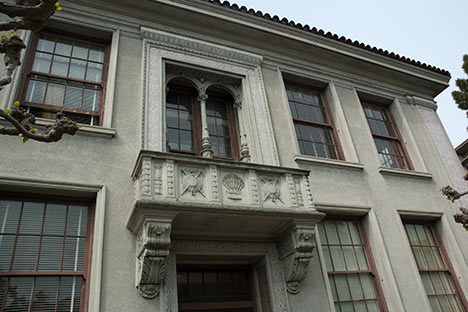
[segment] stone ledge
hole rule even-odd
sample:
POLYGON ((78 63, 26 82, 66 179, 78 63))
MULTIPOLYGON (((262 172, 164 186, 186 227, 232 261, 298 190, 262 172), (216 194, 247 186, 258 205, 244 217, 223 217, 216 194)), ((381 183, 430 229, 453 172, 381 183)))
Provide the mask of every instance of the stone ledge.
MULTIPOLYGON (((84 124, 80 124, 80 128, 78 132, 75 134, 82 135, 96 136, 98 137, 111 138, 115 136, 116 134, 116 129, 97 126, 92 126, 84 124)), ((39 126, 45 127, 54 123, 54 120, 42 118, 36 118, 36 125, 39 126)))
POLYGON ((335 167, 341 167, 339 168, 349 169, 362 170, 364 169, 364 165, 360 163, 351 162, 340 160, 322 158, 305 155, 296 155, 295 154, 294 159, 296 162, 300 162, 318 164, 335 167))
POLYGON ((408 177, 429 180, 433 179, 432 178, 432 174, 425 172, 420 172, 401 169, 390 168, 384 167, 379 167, 378 170, 381 174, 386 175, 387 175, 407 176, 408 177))

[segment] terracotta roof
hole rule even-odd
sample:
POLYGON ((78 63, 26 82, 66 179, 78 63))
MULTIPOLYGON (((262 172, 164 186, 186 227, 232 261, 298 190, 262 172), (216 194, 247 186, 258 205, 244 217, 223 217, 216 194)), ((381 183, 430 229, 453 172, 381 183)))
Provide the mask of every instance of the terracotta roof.
POLYGON ((264 13, 260 11, 256 11, 250 8, 250 10, 244 6, 240 6, 234 3, 231 4, 229 1, 211 0, 199 0, 235 10, 247 14, 272 21, 304 31, 308 32, 337 41, 357 47, 371 52, 397 60, 409 64, 444 75, 451 78, 451 74, 447 70, 441 69, 431 65, 402 56, 389 51, 367 45, 356 40, 354 41, 343 36, 339 36, 330 32, 325 32, 324 30, 315 28, 308 25, 302 25, 286 18, 280 18, 276 15, 272 16, 268 13, 264 13))

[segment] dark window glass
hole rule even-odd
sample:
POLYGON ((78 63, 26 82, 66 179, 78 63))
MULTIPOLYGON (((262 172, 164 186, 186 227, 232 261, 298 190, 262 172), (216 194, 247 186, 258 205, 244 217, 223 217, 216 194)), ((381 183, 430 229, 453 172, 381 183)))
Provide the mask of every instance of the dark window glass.
POLYGON ((77 122, 93 125, 101 125, 103 96, 105 85, 103 80, 105 64, 105 45, 98 45, 92 42, 49 33, 40 33, 35 52, 30 65, 31 70, 27 75, 23 105, 29 108, 31 113, 38 117, 55 119, 57 111, 64 111, 69 118, 77 122))
POLYGON ((379 287, 378 282, 374 278, 376 274, 369 256, 370 252, 358 222, 351 221, 331 220, 325 220, 318 225, 322 249, 336 311, 379 311, 381 306, 384 304, 379 296, 379 287))
POLYGON ((442 250, 439 240, 431 226, 427 224, 405 224, 405 227, 413 254, 417 263, 422 281, 430 302, 433 311, 449 312, 454 311, 465 311, 461 297, 456 285, 448 259, 442 250))
POLYGON ((300 88, 293 86, 287 86, 286 89, 289 104, 295 128, 301 154, 309 155, 318 157, 336 159, 339 157, 332 119, 328 115, 326 105, 323 101, 321 93, 311 89, 300 88))
POLYGON ((254 302, 252 296, 252 288, 250 280, 250 271, 248 268, 230 269, 201 269, 190 269, 178 268, 177 273, 179 311, 239 311, 254 312, 254 302))
POLYGON ((401 142, 401 139, 388 109, 382 106, 373 104, 363 103, 363 108, 377 149, 380 162, 384 167, 406 169, 412 169, 401 142))
POLYGON ((90 243, 88 239, 88 206, 63 203, 54 203, 47 201, 32 201, 8 200, 0 198, 0 311, 80 311, 81 303, 81 292, 86 286, 85 260, 86 248, 90 243))

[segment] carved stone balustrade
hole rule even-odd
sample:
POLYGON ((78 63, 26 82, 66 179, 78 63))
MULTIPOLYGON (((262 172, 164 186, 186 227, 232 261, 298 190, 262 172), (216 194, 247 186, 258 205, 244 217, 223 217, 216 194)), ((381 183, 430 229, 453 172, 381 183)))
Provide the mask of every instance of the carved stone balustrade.
POLYGON ((279 258, 284 267, 284 276, 288 291, 292 294, 299 292, 300 282, 304 279, 315 244, 315 226, 325 215, 315 210, 308 180, 309 171, 303 169, 279 167, 170 153, 142 151, 137 160, 132 176, 134 183, 135 196, 134 205, 126 227, 137 235, 137 288, 146 299, 157 296, 159 287, 164 279, 164 268, 165 260, 170 251, 170 243, 171 239, 232 240, 268 240, 277 242, 279 258))

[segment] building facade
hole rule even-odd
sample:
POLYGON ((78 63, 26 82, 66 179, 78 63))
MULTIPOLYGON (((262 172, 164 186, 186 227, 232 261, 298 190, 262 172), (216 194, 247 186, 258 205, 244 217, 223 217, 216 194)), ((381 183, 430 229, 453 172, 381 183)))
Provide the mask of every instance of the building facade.
POLYGON ((444 166, 444 157, 456 158, 455 151, 442 148, 450 143, 436 113, 434 98, 448 86, 449 72, 278 17, 215 0, 87 1, 67 1, 40 34, 22 33, 28 48, 12 83, 1 92, 2 109, 17 100, 35 116, 42 127, 49 125, 58 111, 83 124, 78 134, 54 144, 31 142, 24 144, 17 137, 1 137, 0 170, 0 311, 272 311, 467 311, 468 275, 466 233, 452 218, 458 207, 443 198, 438 189, 450 183, 450 172, 444 166))

